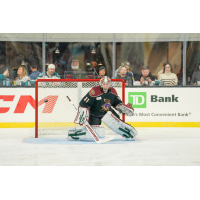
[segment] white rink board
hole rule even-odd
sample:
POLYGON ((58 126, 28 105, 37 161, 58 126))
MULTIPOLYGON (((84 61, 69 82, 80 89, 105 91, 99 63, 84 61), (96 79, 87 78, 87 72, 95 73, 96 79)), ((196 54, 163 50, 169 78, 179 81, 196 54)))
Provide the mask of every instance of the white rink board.
MULTIPOLYGON (((125 88, 125 102, 128 103, 128 98, 129 92, 146 92, 146 108, 135 108, 135 116, 130 118, 131 117, 126 117, 127 122, 200 122, 199 112, 200 114, 199 100, 199 96, 200 88, 172 88, 168 87, 164 88, 152 88, 134 87, 132 88, 125 88), (156 95, 160 97, 170 97, 173 95, 178 98, 178 102, 151 102, 151 95, 156 95), (176 116, 152 116, 154 113, 160 114, 165 113, 176 114, 176 116), (178 116, 178 113, 183 114, 187 114, 187 116, 178 116), (144 115, 141 114, 146 114, 146 116, 144 115)), ((35 109, 28 103, 23 113, 14 113, 17 106, 20 107, 19 99, 23 96, 30 97, 34 100, 35 98, 35 88, 1 88, 0 98, 0 123, 7 122, 34 122, 35 118, 35 109), (3 101, 2 97, 9 96, 14 95, 13 101, 3 101), (2 109, 9 108, 9 111, 2 113, 2 109)), ((63 106, 63 110, 68 113, 68 114, 73 123, 74 116, 73 115, 74 111, 72 105, 68 106, 63 106)), ((89 88, 83 88, 83 92, 87 93, 89 88)), ((73 93, 76 94, 76 91, 69 91, 71 97, 73 93)), ((44 106, 44 104, 39 107, 41 110, 44 106)), ((72 98, 76 105, 77 104, 76 100, 72 98)), ((55 114, 62 118, 59 113, 55 114)), ((68 103, 66 97, 66 104, 68 103)), ((56 93, 58 89, 56 89, 55 92, 56 93)), ((57 104, 54 106, 58 106, 57 104)), ((67 120, 63 118, 63 120, 67 120)))
MULTIPOLYGON (((199 116, 200 112, 200 108, 199 104, 200 100, 200 88, 191 88, 193 87, 187 88, 183 87, 177 88, 170 87, 162 88, 150 88, 139 87, 135 88, 126 88, 125 95, 125 102, 128 103, 128 99, 132 92, 138 92, 136 93, 145 92, 146 94, 146 108, 135 108, 135 117, 126 117, 126 122, 200 122, 200 118, 199 116), (151 102, 151 95, 155 95, 159 97, 172 97, 173 94, 177 101, 171 102, 151 102), (171 114, 171 116, 155 116, 159 114, 171 114)), ((136 99, 134 103, 133 101, 134 96, 129 102, 137 104, 136 99)), ((142 97, 140 97, 140 101, 142 101, 142 97)), ((133 105, 133 107, 135 106, 137 105, 133 105)))
POLYGON ((2 114, 0 110, 0 123, 3 122, 34 122, 35 120, 35 109, 28 103, 23 113, 14 113, 15 110, 17 106, 18 105, 18 107, 21 107, 21 104, 17 105, 21 96, 31 96, 35 101, 35 89, 33 88, 1 88, 0 91, 1 91, 0 96, 5 96, 14 95, 14 97, 13 101, 3 101, 3 99, 0 99, 0 108, 10 107, 8 108, 10 108, 8 112, 2 114))

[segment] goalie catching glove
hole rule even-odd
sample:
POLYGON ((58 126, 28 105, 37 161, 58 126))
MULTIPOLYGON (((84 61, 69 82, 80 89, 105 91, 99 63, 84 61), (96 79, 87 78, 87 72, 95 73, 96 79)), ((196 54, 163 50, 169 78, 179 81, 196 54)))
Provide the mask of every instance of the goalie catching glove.
POLYGON ((84 107, 80 107, 79 105, 78 112, 74 121, 74 123, 79 124, 82 126, 86 121, 88 122, 90 114, 89 113, 89 109, 84 107))
POLYGON ((122 104, 118 104, 116 107, 116 108, 120 113, 125 114, 128 116, 133 116, 134 112, 134 108, 133 110, 132 105, 131 103, 126 104, 120 103, 122 104))

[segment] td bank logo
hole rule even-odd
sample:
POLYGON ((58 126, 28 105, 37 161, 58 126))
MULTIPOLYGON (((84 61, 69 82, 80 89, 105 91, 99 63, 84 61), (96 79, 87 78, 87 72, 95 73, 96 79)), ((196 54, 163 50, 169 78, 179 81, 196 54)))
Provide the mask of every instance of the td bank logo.
POLYGON ((146 108, 146 92, 128 92, 128 103, 131 103, 133 108, 146 108))

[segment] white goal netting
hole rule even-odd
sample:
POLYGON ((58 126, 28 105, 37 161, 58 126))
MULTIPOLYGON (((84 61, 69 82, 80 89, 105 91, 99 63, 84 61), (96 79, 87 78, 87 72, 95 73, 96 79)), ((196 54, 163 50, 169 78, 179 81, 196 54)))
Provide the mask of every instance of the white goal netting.
MULTIPOLYGON (((100 85, 98 81, 91 81, 91 79, 85 80, 83 82, 79 79, 71 81, 66 79, 67 80, 56 80, 56 82, 50 82, 48 79, 44 80, 38 80, 36 86, 36 119, 35 123, 37 124, 35 127, 36 131, 35 132, 35 138, 37 135, 60 134, 65 134, 67 129, 70 127, 77 126, 74 122, 75 117, 77 112, 68 100, 66 96, 68 96, 78 108, 79 103, 82 98, 89 92, 92 87, 100 85)), ((116 81, 112 81, 112 85, 116 90, 120 98, 123 99, 122 81, 120 79, 116 81)))

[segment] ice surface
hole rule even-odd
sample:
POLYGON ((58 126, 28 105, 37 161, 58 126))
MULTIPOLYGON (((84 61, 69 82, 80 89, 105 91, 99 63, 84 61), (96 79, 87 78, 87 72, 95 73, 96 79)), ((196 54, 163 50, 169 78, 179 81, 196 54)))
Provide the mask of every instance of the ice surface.
MULTIPOLYGON (((77 144, 71 145, 63 143, 51 144, 41 143, 43 144, 27 143, 26 141, 29 136, 30 129, 0 129, 0 166, 69 166, 144 166, 200 166, 200 128, 137 128, 139 133, 137 136, 137 141, 129 143, 111 144, 77 144)), ((107 130, 106 132, 108 136, 114 134, 107 130)), ((48 138, 51 136, 43 136, 43 138, 48 138)), ((61 136, 64 140, 65 136, 61 136)))

